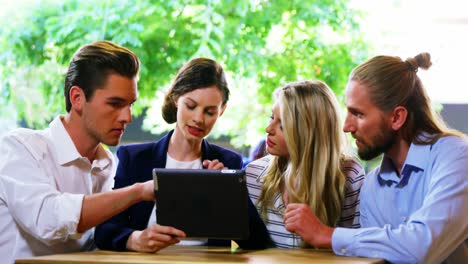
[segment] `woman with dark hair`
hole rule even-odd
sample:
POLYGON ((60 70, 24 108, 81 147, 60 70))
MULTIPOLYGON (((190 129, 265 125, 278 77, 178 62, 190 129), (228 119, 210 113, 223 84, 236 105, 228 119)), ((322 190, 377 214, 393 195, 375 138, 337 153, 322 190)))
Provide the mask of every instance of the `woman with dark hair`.
MULTIPOLYGON (((162 114, 165 121, 169 123, 176 123, 176 127, 157 142, 121 146, 117 152, 119 163, 116 174, 114 188, 122 188, 137 182, 143 182, 152 179, 152 168, 219 169, 227 168, 239 170, 242 166, 242 159, 240 154, 210 143, 204 139, 210 132, 218 119, 224 113, 229 96, 229 91, 222 67, 213 60, 205 58, 197 58, 190 61, 180 69, 170 89, 166 95, 162 109, 162 114)), ((100 225, 96 229, 95 238, 97 246, 102 249, 117 250, 121 251, 125 250, 145 252, 155 252, 165 247, 179 242, 189 244, 230 245, 230 241, 178 240, 185 237, 184 231, 167 226, 157 225, 154 212, 155 202, 141 202, 131 207, 100 225)))

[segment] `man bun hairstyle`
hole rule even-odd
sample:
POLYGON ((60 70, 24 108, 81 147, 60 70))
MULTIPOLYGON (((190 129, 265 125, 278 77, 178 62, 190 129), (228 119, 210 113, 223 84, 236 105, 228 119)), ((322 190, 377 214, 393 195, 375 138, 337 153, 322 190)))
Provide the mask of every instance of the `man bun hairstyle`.
POLYGON ((417 72, 419 67, 425 70, 429 69, 432 64, 431 59, 431 57, 429 53, 421 53, 416 56, 412 58, 407 58, 405 62, 406 63, 407 63, 409 69, 415 72, 417 72))
POLYGON ((399 57, 387 56, 377 56, 370 59, 359 65, 350 73, 349 81, 356 81, 365 85, 371 102, 384 112, 389 112, 398 106, 402 106, 406 108, 408 113, 405 123, 400 130, 403 138, 409 143, 414 142, 418 144, 431 144, 438 140, 441 136, 450 135, 460 135, 457 131, 452 130, 448 128, 438 114, 434 112, 431 106, 431 102, 417 73, 419 68, 426 70, 430 68, 432 64, 430 54, 425 52, 417 55, 404 61, 399 57), (428 136, 422 138, 422 132, 426 132, 428 136))

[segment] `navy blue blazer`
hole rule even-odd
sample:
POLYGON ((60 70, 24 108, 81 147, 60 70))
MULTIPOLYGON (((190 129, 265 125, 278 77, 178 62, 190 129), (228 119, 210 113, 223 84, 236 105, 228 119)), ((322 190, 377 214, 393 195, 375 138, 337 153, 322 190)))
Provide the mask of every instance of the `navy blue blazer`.
MULTIPOLYGON (((170 138, 173 132, 172 131, 156 142, 129 145, 119 147, 117 154, 119 162, 115 178, 114 189, 126 187, 138 182, 144 182, 152 179, 152 168, 165 168, 167 152, 170 138)), ((101 249, 125 251, 127 241, 131 233, 136 230, 143 230, 147 228, 149 219, 154 207, 155 203, 150 201, 144 201, 133 205, 126 210, 109 219, 96 227, 95 232, 95 241, 97 246, 101 249)), ((240 154, 213 144, 203 140, 202 145, 202 160, 212 160, 217 159, 227 167, 233 169, 242 169, 242 158, 240 154)), ((260 228, 251 226, 256 230, 250 233, 254 234, 259 230, 263 231, 264 225, 257 213, 250 222, 252 226, 260 224, 260 228)), ((209 245, 222 245, 227 246, 231 242, 223 240, 209 240, 209 245)), ((253 248, 264 247, 258 246, 256 241, 245 242, 245 247, 253 248)), ((249 210, 250 214, 256 214, 256 210, 249 198, 249 210)))

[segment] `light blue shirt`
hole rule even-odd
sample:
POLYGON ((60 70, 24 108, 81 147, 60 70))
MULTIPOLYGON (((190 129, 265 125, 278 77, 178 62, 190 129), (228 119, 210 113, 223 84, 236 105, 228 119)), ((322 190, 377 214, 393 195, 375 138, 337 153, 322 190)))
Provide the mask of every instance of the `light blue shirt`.
POLYGON ((432 145, 411 145, 403 168, 401 178, 399 178, 390 160, 384 157, 382 164, 368 175, 361 190, 361 229, 336 228, 332 237, 332 246, 335 253, 339 255, 382 258, 388 261, 396 263, 468 263, 468 142, 460 138, 451 136, 442 138, 432 145))

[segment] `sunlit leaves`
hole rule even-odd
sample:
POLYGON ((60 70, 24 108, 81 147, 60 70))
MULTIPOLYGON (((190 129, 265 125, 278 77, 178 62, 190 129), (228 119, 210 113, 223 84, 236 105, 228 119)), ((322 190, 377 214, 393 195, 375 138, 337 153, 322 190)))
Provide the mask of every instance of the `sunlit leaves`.
POLYGON ((109 1, 50 0, 46 1, 31 1, 28 6, 16 10, 14 23, 5 18, 0 19, 1 32, 0 39, 0 69, 1 93, 0 108, 14 107, 15 111, 1 111, 0 118, 7 116, 26 121, 29 126, 42 127, 55 115, 63 111, 62 87, 64 70, 76 49, 82 45, 102 39, 107 39, 128 47, 137 53, 142 62, 139 90, 140 98, 134 108, 136 115, 148 108, 144 128, 160 134, 171 126, 165 125, 160 115, 161 98, 180 66, 195 56, 211 57, 225 66, 232 95, 227 110, 216 125, 213 136, 229 135, 235 145, 251 144, 263 135, 272 102, 271 92, 287 82, 305 79, 322 79, 340 96, 350 70, 366 56, 366 46, 361 39, 355 11, 348 8, 346 0, 224 0, 191 0, 171 1, 159 0, 109 1), (31 92, 34 98, 24 97, 24 91, 31 92))

